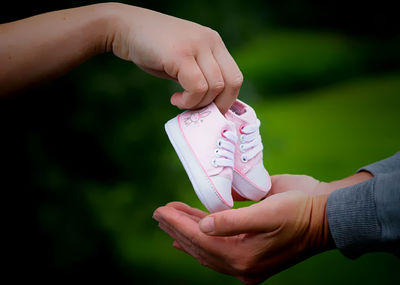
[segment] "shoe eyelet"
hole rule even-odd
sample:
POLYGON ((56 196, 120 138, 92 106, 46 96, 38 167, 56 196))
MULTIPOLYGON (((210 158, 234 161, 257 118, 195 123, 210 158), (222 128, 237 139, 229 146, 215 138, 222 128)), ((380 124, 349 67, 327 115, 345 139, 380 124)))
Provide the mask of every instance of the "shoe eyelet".
POLYGON ((215 149, 214 154, 215 152, 215 155, 219 156, 220 150, 221 149, 215 149))
POLYGON ((214 160, 213 158, 212 163, 212 164, 215 168, 219 166, 218 165, 215 158, 214 160))
POLYGON ((240 142, 243 143, 245 142, 245 136, 243 133, 240 137, 240 142))
POLYGON ((244 144, 240 144, 239 148, 240 152, 244 153, 245 151, 244 144))
POLYGON ((239 132, 242 134, 244 134, 243 129, 246 125, 242 124, 239 129, 239 132))
POLYGON ((245 154, 241 155, 241 161, 245 163, 248 161, 246 156, 244 155, 245 154))
POLYGON ((222 147, 222 140, 220 139, 218 139, 217 144, 218 147, 222 147))
POLYGON ((223 128, 225 129, 222 129, 221 134, 221 136, 225 138, 225 137, 224 133, 229 130, 227 128, 223 128))

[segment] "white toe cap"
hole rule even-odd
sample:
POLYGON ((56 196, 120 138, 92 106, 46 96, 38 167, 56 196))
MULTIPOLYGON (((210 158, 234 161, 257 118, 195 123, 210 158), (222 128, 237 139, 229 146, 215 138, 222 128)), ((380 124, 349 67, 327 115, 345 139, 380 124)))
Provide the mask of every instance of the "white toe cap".
POLYGON ((254 166, 246 175, 249 180, 258 187, 264 191, 268 191, 269 190, 271 186, 270 177, 268 173, 264 167, 262 162, 260 162, 260 163, 254 166))
POLYGON ((221 206, 212 207, 216 209, 212 211, 214 212, 224 210, 225 210, 232 207, 233 205, 233 200, 231 190, 232 185, 232 181, 229 179, 224 177, 216 176, 212 176, 214 177, 210 177, 216 189, 215 189, 218 193, 219 198, 224 201, 220 201, 221 206))

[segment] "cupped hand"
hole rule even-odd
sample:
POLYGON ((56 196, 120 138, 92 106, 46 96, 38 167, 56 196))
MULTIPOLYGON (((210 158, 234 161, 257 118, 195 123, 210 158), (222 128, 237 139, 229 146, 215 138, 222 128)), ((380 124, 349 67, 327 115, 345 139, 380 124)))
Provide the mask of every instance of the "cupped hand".
POLYGON ((112 7, 116 12, 116 20, 112 34, 109 38, 110 46, 115 55, 123 59, 132 61, 144 70, 153 75, 178 81, 184 90, 176 93, 171 98, 171 103, 181 108, 190 109, 202 107, 214 101, 223 114, 228 110, 237 97, 243 81, 243 76, 234 60, 228 51, 218 33, 211 29, 198 24, 142 8, 120 4, 116 4, 112 7))
POLYGON ((181 203, 175 202, 159 208, 154 213, 154 218, 159 222, 159 226, 174 239, 173 245, 178 249, 182 250, 196 258, 200 263, 222 273, 233 275, 246 284, 252 284, 260 282, 277 273, 315 254, 333 247, 325 214, 325 208, 328 195, 308 195, 299 191, 290 191, 273 195, 258 203, 244 208, 228 210, 210 215, 181 203))

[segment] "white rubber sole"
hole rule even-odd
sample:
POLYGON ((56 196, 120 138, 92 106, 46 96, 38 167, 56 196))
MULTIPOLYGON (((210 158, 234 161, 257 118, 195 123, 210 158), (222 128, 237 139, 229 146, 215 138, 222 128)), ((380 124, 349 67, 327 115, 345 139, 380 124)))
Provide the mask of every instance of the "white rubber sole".
POLYGON ((198 197, 204 206, 211 212, 215 212, 230 209, 221 198, 212 182, 205 172, 194 154, 193 154, 184 137, 179 126, 178 119, 175 117, 167 122, 165 125, 165 129, 170 141, 176 152, 187 174, 198 197))

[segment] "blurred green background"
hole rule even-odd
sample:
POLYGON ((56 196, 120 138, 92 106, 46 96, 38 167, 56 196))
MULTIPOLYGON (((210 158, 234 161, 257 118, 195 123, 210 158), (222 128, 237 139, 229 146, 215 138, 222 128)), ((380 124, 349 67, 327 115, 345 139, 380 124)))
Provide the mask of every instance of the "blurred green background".
MULTIPOLYGON (((147 75, 132 64, 106 54, 92 59, 61 78, 23 94, 2 100, 0 108, 3 208, 5 212, 3 256, 15 281, 25 279, 56 283, 81 282, 211 284, 239 283, 236 279, 215 272, 198 264, 194 259, 172 248, 172 240, 158 228, 151 216, 156 207, 177 200, 203 209, 164 131, 163 124, 180 111, 169 104, 169 96, 180 88, 177 84, 147 75)), ((286 173, 311 175, 323 181, 338 179, 352 174, 360 167, 394 154, 400 147, 400 44, 398 12, 389 0, 373 4, 342 1, 178 1, 153 1, 126 2, 201 23, 218 31, 246 77, 239 97, 254 107, 262 123, 261 129, 264 145, 264 162, 271 174, 286 173)), ((336 250, 313 257, 271 278, 267 284, 305 283, 310 284, 400 284, 400 259, 384 253, 368 254, 354 261, 345 258, 336 250)), ((1 22, 11 21, 43 12, 95 3, 91 1, 54 1, 50 4, 39 0, 13 6, 9 2, 1 11, 1 22)))

